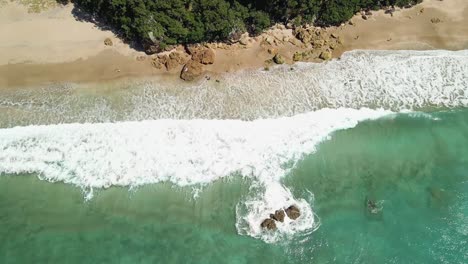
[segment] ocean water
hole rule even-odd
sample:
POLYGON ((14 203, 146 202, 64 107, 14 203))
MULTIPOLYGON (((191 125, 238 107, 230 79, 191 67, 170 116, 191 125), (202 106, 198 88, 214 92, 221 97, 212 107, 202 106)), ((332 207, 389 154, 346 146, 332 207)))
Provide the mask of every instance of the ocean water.
POLYGON ((176 84, 165 88, 154 81, 86 85, 70 84, 51 84, 40 88, 6 89, 0 97, 0 263, 468 263, 468 51, 388 52, 358 51, 344 54, 342 59, 322 65, 300 64, 291 68, 276 68, 269 72, 253 71, 227 76, 219 83, 206 81, 195 86, 176 84), (276 232, 261 230, 260 224, 273 210, 296 204, 303 215, 297 220, 279 224, 276 232), (377 202, 378 213, 370 213, 365 205, 368 198, 377 202))

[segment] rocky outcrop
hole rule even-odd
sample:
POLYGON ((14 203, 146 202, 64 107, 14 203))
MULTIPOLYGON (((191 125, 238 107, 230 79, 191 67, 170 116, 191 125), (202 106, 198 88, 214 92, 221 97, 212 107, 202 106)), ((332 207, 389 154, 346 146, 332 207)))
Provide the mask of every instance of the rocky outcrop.
POLYGON ((283 222, 284 222, 285 214, 284 210, 280 209, 281 210, 276 210, 274 214, 270 214, 270 218, 276 221, 283 222))
POLYGON ((155 57, 151 59, 151 63, 153 67, 157 69, 161 69, 164 65, 164 64, 160 59, 159 57, 155 57))
POLYGON ((261 226, 262 228, 270 230, 275 230, 277 229, 275 220, 274 220, 270 218, 269 218, 262 221, 261 226))
POLYGON ((299 208, 294 205, 292 205, 286 209, 285 212, 286 214, 290 219, 295 220, 301 215, 300 212, 299 208))
POLYGON ((298 61, 302 61, 303 59, 303 52, 301 52, 297 51, 299 52, 295 52, 293 56, 293 61, 297 62, 298 61))
POLYGON ((276 230, 277 226, 276 227, 276 222, 284 222, 285 217, 286 215, 292 220, 296 220, 300 215, 300 211, 298 207, 294 205, 290 205, 287 209, 283 210, 283 209, 276 210, 274 214, 270 214, 270 218, 264 219, 261 224, 261 227, 265 229, 272 230, 276 230))
POLYGON ((180 75, 180 78, 186 81, 192 81, 198 79, 203 73, 203 64, 199 62, 194 60, 190 60, 183 68, 180 75))
POLYGON ((154 68, 161 69, 163 66, 169 71, 173 70, 186 63, 188 59, 181 53, 177 51, 174 51, 168 55, 164 54, 161 54, 153 58, 151 62, 154 68))
POLYGON ((215 60, 215 55, 214 51, 210 48, 203 47, 199 46, 201 47, 193 47, 188 49, 189 53, 192 57, 192 60, 206 65, 211 64, 213 64, 215 60))

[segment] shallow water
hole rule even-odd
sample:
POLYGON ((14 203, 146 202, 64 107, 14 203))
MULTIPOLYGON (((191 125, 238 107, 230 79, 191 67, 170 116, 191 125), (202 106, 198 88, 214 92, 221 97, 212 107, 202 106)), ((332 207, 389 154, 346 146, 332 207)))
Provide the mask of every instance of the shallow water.
POLYGON ((369 52, 359 51, 345 54, 342 60, 322 65, 296 65, 294 70, 280 67, 269 72, 250 72, 229 76, 220 84, 206 82, 193 87, 161 87, 154 83, 125 84, 87 87, 67 84, 38 89, 7 90, 0 98, 0 263, 468 263, 468 87, 468 56, 467 52, 369 52), (272 210, 295 204, 301 208, 302 216, 290 224, 279 224, 277 232, 262 231, 258 225, 272 210), (370 199, 377 203, 377 212, 370 212, 365 204, 370 199))
POLYGON ((304 234, 299 233, 281 242, 271 244, 246 236, 239 236, 234 225, 236 221, 235 207, 249 195, 250 180, 234 177, 209 184, 194 200, 192 187, 172 187, 166 184, 150 185, 130 191, 124 188, 112 188, 97 192, 92 200, 85 203, 80 189, 64 184, 51 184, 26 175, 0 178, 0 238, 0 263, 46 263, 55 262, 78 263, 151 263, 155 262, 184 263, 246 263, 259 262, 282 263, 451 263, 465 263, 468 259, 468 124, 468 110, 461 110, 431 113, 431 117, 420 115, 403 114, 396 117, 365 122, 352 129, 336 132, 330 140, 321 144, 317 152, 304 158, 284 180, 284 184, 292 189, 295 196, 307 199, 320 219, 321 226, 316 232, 304 234), (368 213, 365 204, 366 197, 381 202, 383 209, 377 214, 368 213))

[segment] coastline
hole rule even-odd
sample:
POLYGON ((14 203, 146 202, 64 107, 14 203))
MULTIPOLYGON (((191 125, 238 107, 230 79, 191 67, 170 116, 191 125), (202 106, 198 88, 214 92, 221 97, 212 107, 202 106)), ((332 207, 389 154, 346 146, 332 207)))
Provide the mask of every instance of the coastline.
MULTIPOLYGON (((51 83, 70 82, 79 83, 109 81, 118 79, 155 77, 165 81, 177 81, 183 66, 179 65, 168 72, 165 68, 159 69, 152 66, 151 62, 155 55, 149 56, 135 50, 117 38, 111 31, 98 29, 93 23, 79 21, 74 17, 72 5, 54 7, 39 13, 28 13, 26 7, 13 3, 0 7, 0 35, 6 36, 0 45, 2 52, 0 56, 0 88, 41 85, 51 83), (112 38, 113 46, 107 46, 103 43, 106 38, 112 38)), ((461 0, 447 0, 443 1, 425 0, 423 3, 408 9, 397 10, 392 17, 383 11, 374 12, 366 21, 357 15, 351 19, 351 23, 340 26, 320 30, 330 37, 332 33, 342 39, 342 44, 331 50, 332 58, 339 58, 344 52, 359 49, 386 50, 425 50, 436 49, 459 50, 468 48, 468 2, 461 0), (435 18, 441 21, 434 23, 430 21, 435 18)), ((230 45, 220 44, 207 44, 215 53, 215 64, 205 66, 205 75, 214 76, 245 70, 264 68, 266 60, 273 58, 272 50, 284 57, 287 64, 292 64, 294 53, 312 49, 293 36, 292 30, 278 26, 257 37, 248 39, 247 43, 230 45)), ((320 62, 316 56, 303 61, 320 62)))

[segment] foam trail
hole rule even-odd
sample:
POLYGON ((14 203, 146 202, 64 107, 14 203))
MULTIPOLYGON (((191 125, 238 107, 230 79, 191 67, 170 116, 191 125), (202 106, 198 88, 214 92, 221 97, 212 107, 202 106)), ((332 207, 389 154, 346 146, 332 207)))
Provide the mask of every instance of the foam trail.
MULTIPOLYGON (((249 227, 244 224, 238 223, 239 232, 258 237, 262 235, 257 222, 278 206, 286 207, 292 203, 299 205, 303 213, 300 219, 288 227, 279 227, 280 233, 292 233, 314 227, 313 214, 307 202, 294 199, 291 194, 279 181, 287 172, 286 163, 298 161, 304 154, 313 152, 319 142, 324 141, 333 131, 354 127, 360 121, 382 117, 391 113, 383 110, 360 109, 324 109, 314 112, 276 119, 263 119, 252 121, 228 120, 163 120, 132 122, 85 124, 67 124, 20 127, 0 129, 0 174, 38 173, 42 179, 54 182, 59 181, 76 185, 84 189, 105 188, 112 186, 134 186, 168 181, 181 186, 207 183, 234 174, 240 174, 245 177, 252 177, 264 190, 263 194, 246 202, 249 211, 244 215, 238 216, 238 222, 248 223, 249 227)), ((274 238, 264 239, 273 242, 274 238)))
POLYGON ((218 84, 213 80, 194 84, 169 83, 158 80, 147 80, 109 84, 101 83, 91 87, 83 85, 56 85, 42 89, 17 89, 10 91, 2 91, 0 98, 0 127, 9 127, 19 125, 88 122, 97 123, 123 121, 135 121, 157 119, 236 119, 251 120, 295 115, 324 108, 383 108, 398 111, 403 109, 418 110, 436 107, 459 107, 468 106, 468 50, 458 51, 356 51, 344 53, 341 59, 323 63, 299 63, 292 66, 272 68, 269 72, 257 70, 225 75, 218 84), (111 86, 106 91, 106 85, 111 86))

